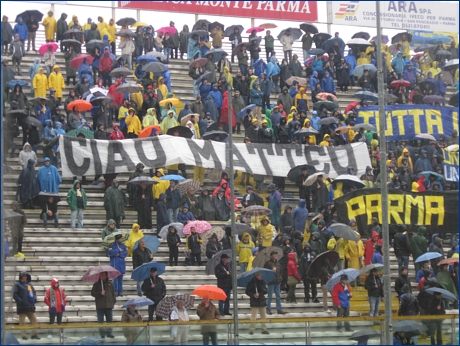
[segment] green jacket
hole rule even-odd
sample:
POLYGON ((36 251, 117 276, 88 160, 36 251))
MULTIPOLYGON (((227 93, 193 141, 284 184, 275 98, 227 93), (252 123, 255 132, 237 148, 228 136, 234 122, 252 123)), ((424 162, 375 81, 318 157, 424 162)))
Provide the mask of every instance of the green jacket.
POLYGON ((265 47, 268 48, 274 48, 274 37, 270 35, 269 36, 265 36, 264 38, 265 42, 265 47))
POLYGON ((412 250, 413 258, 416 259, 420 256, 427 252, 427 245, 428 247, 427 241, 425 235, 426 231, 426 227, 419 227, 418 231, 417 232, 412 238, 410 242, 410 245, 412 250))
MULTIPOLYGON (((70 207, 71 211, 77 210, 77 192, 75 188, 75 185, 81 181, 75 179, 74 183, 74 187, 70 189, 67 195, 67 202, 70 207)), ((83 204, 83 209, 86 209, 87 201, 86 193, 85 193, 84 189, 80 188, 81 194, 82 194, 83 204)))
POLYGON ((242 50, 240 50, 237 55, 238 63, 240 65, 244 65, 248 66, 248 60, 247 56, 244 56, 244 54, 242 50))
POLYGON ((106 211, 106 218, 107 220, 111 219, 115 219, 121 216, 124 217, 125 215, 125 207, 128 203, 128 199, 125 194, 120 188, 114 185, 119 182, 117 179, 114 179, 111 187, 106 190, 104 197, 104 207, 106 211))

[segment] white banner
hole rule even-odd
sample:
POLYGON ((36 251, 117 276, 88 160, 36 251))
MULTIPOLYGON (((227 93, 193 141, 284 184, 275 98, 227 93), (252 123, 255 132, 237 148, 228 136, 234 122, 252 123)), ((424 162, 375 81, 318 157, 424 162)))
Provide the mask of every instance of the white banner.
MULTIPOLYGON (((146 168, 158 168, 181 163, 188 165, 225 170, 229 170, 228 157, 229 144, 212 141, 195 140, 163 135, 158 137, 142 139, 109 141, 103 140, 93 140, 63 136, 59 140, 63 177, 129 172, 134 171, 137 163, 142 162, 146 168)), ((353 166, 358 176, 365 174, 365 168, 371 164, 366 143, 358 143, 337 147, 325 147, 270 144, 245 144, 241 143, 233 145, 234 169, 244 172, 264 175, 286 177, 290 169, 298 165, 309 164, 315 167, 317 171, 323 171, 333 178, 346 173, 347 166, 353 166)))
MULTIPOLYGON (((458 3, 414 1, 381 1, 380 3, 382 28, 401 30, 445 31, 448 32, 458 32, 458 3)), ((365 27, 376 27, 376 2, 372 1, 332 1, 332 24, 365 27)))

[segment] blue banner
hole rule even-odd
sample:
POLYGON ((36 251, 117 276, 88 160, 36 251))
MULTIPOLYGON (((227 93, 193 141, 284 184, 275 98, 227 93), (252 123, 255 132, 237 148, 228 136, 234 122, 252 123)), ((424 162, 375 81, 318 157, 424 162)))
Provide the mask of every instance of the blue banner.
MULTIPOLYGON (((437 107, 429 105, 410 105, 385 106, 386 119, 385 128, 385 135, 387 140, 414 139, 416 134, 425 133, 431 134, 439 140, 440 133, 450 137, 453 131, 458 129, 458 108, 450 107, 437 107)), ((368 123, 375 126, 379 130, 379 117, 378 106, 371 106, 369 107, 361 108, 358 112, 356 123, 368 123)))
POLYGON ((443 150, 443 155, 444 159, 443 162, 443 166, 444 174, 446 181, 457 182, 459 182, 459 152, 455 151, 443 150))
POLYGON ((412 39, 410 42, 410 46, 412 47, 416 47, 427 44, 429 39, 431 39, 434 35, 433 31, 429 31, 411 30, 407 30, 408 33, 412 34, 412 39))

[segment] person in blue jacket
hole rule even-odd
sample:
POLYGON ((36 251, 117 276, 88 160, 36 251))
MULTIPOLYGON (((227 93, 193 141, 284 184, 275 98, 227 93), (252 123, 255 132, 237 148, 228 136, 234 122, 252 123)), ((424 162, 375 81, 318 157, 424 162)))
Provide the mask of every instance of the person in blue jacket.
POLYGON ((260 89, 259 87, 260 85, 258 81, 253 82, 253 87, 250 92, 251 103, 255 104, 257 106, 256 107, 253 113, 257 118, 257 119, 260 125, 261 121, 262 103, 262 102, 264 95, 264 94, 260 89))
POLYGON ((26 39, 28 39, 28 30, 27 26, 23 21, 22 17, 18 17, 17 19, 17 23, 14 27, 14 35, 18 34, 19 36, 20 41, 24 44, 26 39))
POLYGON ((258 59, 253 63, 254 71, 254 75, 255 75, 259 78, 261 78, 261 76, 265 71, 267 69, 267 65, 264 61, 263 59, 258 59))
POLYGON ((323 64, 322 55, 317 55, 315 59, 312 62, 312 69, 313 71, 317 71, 318 73, 323 71, 323 64))
POLYGON ((117 296, 123 296, 123 274, 125 274, 126 270, 125 258, 127 257, 128 253, 127 247, 123 242, 123 235, 119 234, 115 236, 115 242, 110 245, 107 251, 107 254, 110 258, 110 265, 117 270, 122 274, 113 280, 113 285, 117 296))
POLYGON ((163 74, 164 81, 163 79, 163 81, 166 86, 168 90, 168 92, 171 92, 172 88, 171 82, 171 78, 168 65, 164 65, 166 66, 166 70, 163 74))
POLYGON ((372 264, 383 264, 382 246, 381 244, 376 244, 375 246, 374 253, 372 257, 372 264))
POLYGON ((37 178, 39 182, 40 187, 40 191, 54 193, 59 193, 59 185, 62 181, 58 171, 55 166, 51 165, 51 159, 45 156, 44 160, 44 164, 38 171, 37 178))
POLYGON ((275 88, 275 93, 279 93, 278 86, 278 79, 281 71, 275 56, 271 56, 267 66, 266 74, 267 72, 267 78, 272 80, 275 88))
POLYGON ((315 109, 312 113, 312 117, 311 118, 310 117, 311 125, 315 130, 319 131, 321 126, 319 123, 319 122, 321 119, 318 115, 318 113, 315 109))
POLYGON ((182 211, 178 213, 177 217, 177 221, 185 225, 191 221, 195 221, 196 219, 193 214, 189 211, 189 207, 187 203, 184 203, 182 207, 182 211))
POLYGON ((304 199, 299 199, 298 206, 293 210, 291 214, 294 219, 294 224, 296 232, 297 231, 304 232, 309 213, 308 209, 306 207, 306 200, 304 199))
POLYGON ((443 73, 441 72, 442 73, 438 73, 435 78, 435 83, 437 91, 436 94, 444 97, 446 93, 446 88, 447 84, 442 80, 443 73))
POLYGON ((310 86, 310 90, 314 90, 317 83, 320 83, 320 81, 318 77, 318 71, 313 71, 312 76, 310 78, 309 82, 310 86))
POLYGON ((201 99, 206 101, 212 89, 212 85, 209 83, 208 83, 207 79, 204 79, 201 84, 199 88, 200 92, 201 99))
POLYGON ((145 73, 143 69, 143 68, 147 63, 148 62, 144 59, 141 59, 140 64, 138 64, 135 70, 135 73, 134 73, 137 79, 140 80, 142 79, 145 73))
POLYGON ((321 82, 321 89, 325 92, 335 94, 336 88, 335 83, 329 72, 326 72, 324 77, 321 82))
POLYGON ((345 61, 349 64, 350 68, 349 70, 350 76, 350 80, 351 86, 353 86, 355 85, 353 72, 357 65, 357 61, 355 56, 353 54, 352 49, 350 49, 348 50, 348 54, 345 58, 345 61))
POLYGON ((88 78, 88 81, 91 87, 93 84, 94 86, 92 74, 92 70, 91 66, 87 64, 87 59, 85 58, 84 57, 83 62, 78 69, 78 76, 79 80, 82 80, 82 77, 85 76, 88 78))
POLYGON ((218 110, 220 115, 220 110, 222 106, 223 101, 223 97, 221 92, 219 91, 218 86, 217 84, 213 84, 213 88, 209 95, 211 95, 218 110))
POLYGON ((402 51, 398 51, 396 56, 392 59, 391 64, 395 71, 398 75, 398 77, 400 80, 403 76, 404 70, 406 65, 405 60, 404 60, 402 51))
POLYGON ((35 109, 35 113, 38 119, 42 124, 44 127, 46 124, 46 120, 51 120, 51 114, 50 109, 46 104, 46 100, 41 98, 40 103, 35 109))

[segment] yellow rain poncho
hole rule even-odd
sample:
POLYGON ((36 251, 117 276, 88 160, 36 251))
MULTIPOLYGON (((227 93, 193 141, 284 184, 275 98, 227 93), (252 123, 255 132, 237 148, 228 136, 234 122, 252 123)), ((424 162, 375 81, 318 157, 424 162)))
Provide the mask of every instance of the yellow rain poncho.
POLYGON ((132 230, 129 235, 130 235, 128 240, 125 243, 128 249, 128 256, 132 256, 132 251, 134 246, 137 241, 144 237, 144 235, 142 231, 140 231, 140 226, 139 224, 135 223, 132 226, 132 230), (136 228, 139 229, 139 230, 136 231, 136 228))
POLYGON ((50 88, 54 88, 56 92, 56 97, 58 98, 62 98, 63 96, 63 91, 65 88, 65 84, 64 79, 60 71, 60 69, 58 65, 54 65, 53 70, 50 74, 48 78, 48 87, 50 88), (54 70, 58 70, 57 72, 54 70))

